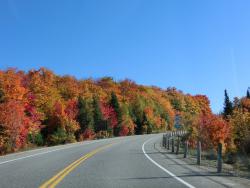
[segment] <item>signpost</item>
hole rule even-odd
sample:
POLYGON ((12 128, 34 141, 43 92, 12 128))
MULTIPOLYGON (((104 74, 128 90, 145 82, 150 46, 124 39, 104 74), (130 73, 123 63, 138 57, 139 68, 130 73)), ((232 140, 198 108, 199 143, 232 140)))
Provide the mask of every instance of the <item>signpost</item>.
MULTIPOLYGON (((174 127, 178 130, 182 128, 181 121, 181 116, 180 115, 176 115, 175 118, 175 122, 174 127)), ((178 156, 179 153, 180 139, 179 135, 176 136, 178 136, 177 145, 176 153, 178 156)))
POLYGON ((181 129, 182 128, 181 121, 181 116, 180 115, 176 115, 175 118, 174 127, 177 129, 181 129))

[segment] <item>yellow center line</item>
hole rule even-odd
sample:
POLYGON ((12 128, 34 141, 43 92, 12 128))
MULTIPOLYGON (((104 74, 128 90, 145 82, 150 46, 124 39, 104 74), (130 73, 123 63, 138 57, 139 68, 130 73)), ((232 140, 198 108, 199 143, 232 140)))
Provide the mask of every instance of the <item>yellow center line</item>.
POLYGON ((65 168, 58 173, 50 179, 41 185, 39 188, 53 188, 57 186, 64 178, 78 166, 83 162, 88 159, 95 155, 97 153, 112 145, 113 144, 109 144, 103 147, 98 148, 92 151, 75 161, 65 168))

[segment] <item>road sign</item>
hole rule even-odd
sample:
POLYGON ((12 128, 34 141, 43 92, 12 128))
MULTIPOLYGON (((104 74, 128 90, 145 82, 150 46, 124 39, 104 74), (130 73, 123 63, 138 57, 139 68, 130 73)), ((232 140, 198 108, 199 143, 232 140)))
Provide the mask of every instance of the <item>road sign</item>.
POLYGON ((177 129, 181 129, 182 128, 181 121, 181 116, 180 115, 176 115, 175 118, 174 127, 177 129))
POLYGON ((183 127, 180 125, 176 124, 173 126, 177 129, 181 129, 183 127))

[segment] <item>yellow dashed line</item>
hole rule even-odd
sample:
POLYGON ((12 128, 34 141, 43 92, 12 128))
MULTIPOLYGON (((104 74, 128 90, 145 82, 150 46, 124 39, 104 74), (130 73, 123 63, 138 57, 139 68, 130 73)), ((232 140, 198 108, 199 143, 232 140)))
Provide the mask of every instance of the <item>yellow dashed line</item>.
POLYGON ((108 147, 112 145, 113 144, 110 144, 103 147, 99 148, 98 148, 89 153, 85 155, 68 166, 61 171, 50 179, 41 185, 40 188, 53 188, 57 186, 64 178, 78 166, 83 162, 88 159, 95 155, 95 154, 108 147))

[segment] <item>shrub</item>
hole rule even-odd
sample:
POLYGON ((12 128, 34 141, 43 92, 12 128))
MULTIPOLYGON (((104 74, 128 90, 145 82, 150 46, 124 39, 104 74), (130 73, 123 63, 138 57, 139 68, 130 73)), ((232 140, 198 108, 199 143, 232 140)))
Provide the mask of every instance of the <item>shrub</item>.
POLYGON ((72 134, 67 134, 67 132, 63 129, 58 128, 56 132, 48 137, 48 145, 55 145, 62 144, 71 143, 76 141, 75 136, 72 134))
POLYGON ((38 133, 34 134, 30 134, 28 135, 28 139, 30 143, 35 144, 38 146, 40 146, 44 145, 44 141, 43 137, 41 133, 38 133))
POLYGON ((99 139, 108 138, 109 136, 108 132, 106 131, 100 131, 96 134, 96 138, 99 139))

